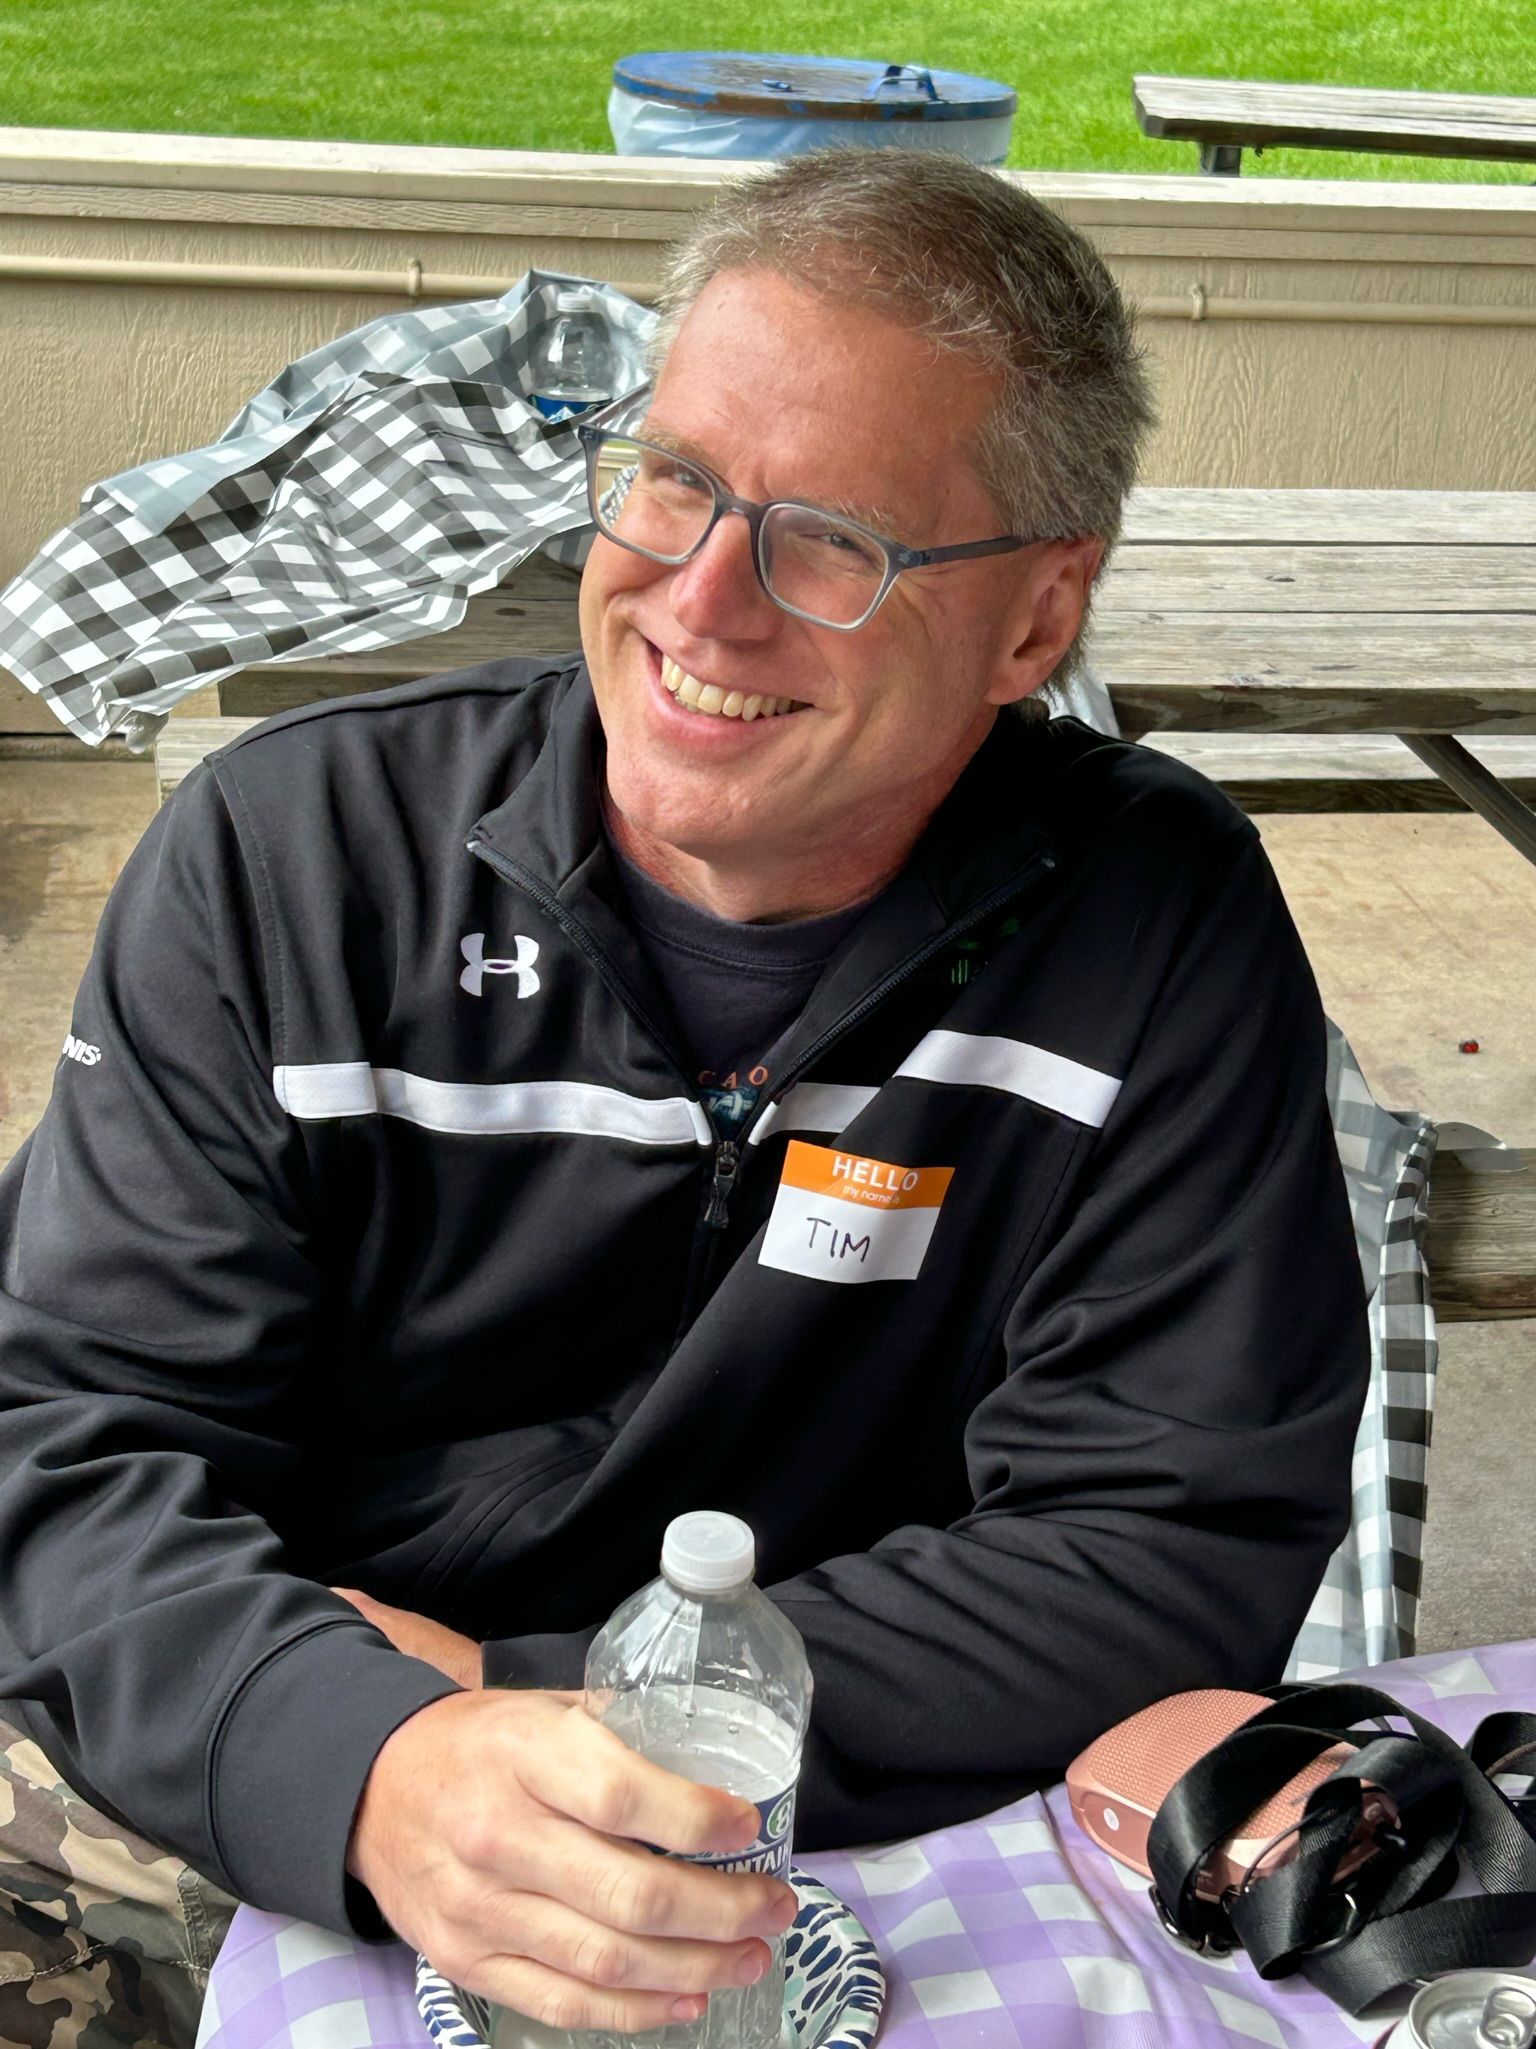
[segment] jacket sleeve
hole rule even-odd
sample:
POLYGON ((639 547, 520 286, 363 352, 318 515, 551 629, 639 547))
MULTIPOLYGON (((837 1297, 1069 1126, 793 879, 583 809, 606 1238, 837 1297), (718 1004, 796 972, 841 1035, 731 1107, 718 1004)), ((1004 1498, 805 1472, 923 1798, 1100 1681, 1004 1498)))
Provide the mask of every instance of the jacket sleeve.
MULTIPOLYGON (((816 1697, 801 1782, 796 1839, 806 1848, 887 1838, 966 1819, 1058 1776, 1078 1750, 1114 1721, 1180 1689, 1273 1683, 1348 1515, 1352 1450, 1369 1360, 1363 1283, 1325 1099, 1325 1033, 1313 978, 1257 837, 1213 849, 1220 878, 1197 889, 1124 1084, 1052 1241, 1010 1308, 997 1382, 969 1415, 965 1444, 972 1508, 949 1527, 897 1527, 866 1553, 837 1557, 766 1590, 805 1637, 816 1697)), ((580 1638, 544 1636, 486 1647, 487 1678, 513 1684, 580 1684, 580 1638)))
POLYGON ((344 1856, 355 1805, 372 1758, 393 1728, 452 1683, 394 1650, 349 1607, 294 1569, 282 1533, 326 1473, 305 1451, 328 1407, 323 1372, 326 1301, 309 1249, 303 1158, 272 1093, 271 1026, 282 1000, 280 941, 213 774, 205 768, 151 824, 107 906, 46 1117, 0 1181, 0 1687, 65 1778, 244 1899, 345 1930, 350 1924, 344 1856))

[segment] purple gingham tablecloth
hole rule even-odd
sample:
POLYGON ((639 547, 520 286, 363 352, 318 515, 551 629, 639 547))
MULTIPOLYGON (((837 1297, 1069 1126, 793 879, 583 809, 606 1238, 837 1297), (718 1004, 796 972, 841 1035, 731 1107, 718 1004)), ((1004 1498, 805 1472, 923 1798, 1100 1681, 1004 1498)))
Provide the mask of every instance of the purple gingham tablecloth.
MULTIPOLYGON (((1096 1851, 1073 1822, 1063 1788, 973 1821, 878 1850, 818 1853, 808 1864, 857 1914, 878 1944, 890 1982, 881 2049, 1250 2049, 1340 2049, 1378 2037, 1385 2022, 1353 2020, 1298 1977, 1265 1985, 1244 1957, 1202 1958, 1166 1939, 1155 1921, 1143 1879, 1096 1851)), ((367 1947, 285 1917, 242 1907, 213 1973, 197 2049, 423 2049, 428 2039, 413 2002, 413 1958, 400 1946, 367 1947)), ((1536 1640, 1469 1651, 1437 1653, 1374 1668, 1365 1677, 1466 1741, 1485 1713, 1536 1704, 1536 1640)))

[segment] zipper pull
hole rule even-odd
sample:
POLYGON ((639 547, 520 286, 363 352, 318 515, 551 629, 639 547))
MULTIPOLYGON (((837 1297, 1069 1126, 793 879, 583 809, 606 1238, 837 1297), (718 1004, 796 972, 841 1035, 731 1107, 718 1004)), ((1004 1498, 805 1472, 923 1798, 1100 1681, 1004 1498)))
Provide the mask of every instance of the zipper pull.
POLYGON ((735 1143, 725 1140, 718 1143, 715 1149, 713 1173, 708 1206, 704 1220, 706 1227, 722 1231, 728 1223, 728 1203, 740 1167, 740 1153, 735 1143))

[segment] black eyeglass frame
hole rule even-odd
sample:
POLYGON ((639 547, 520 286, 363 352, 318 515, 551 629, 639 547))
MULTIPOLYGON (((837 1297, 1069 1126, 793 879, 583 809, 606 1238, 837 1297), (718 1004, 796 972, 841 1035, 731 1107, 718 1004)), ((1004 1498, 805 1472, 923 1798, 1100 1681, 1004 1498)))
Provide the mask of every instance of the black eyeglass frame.
POLYGON ((902 573, 965 559, 992 556, 1036 545, 1040 537, 1009 535, 931 549, 916 549, 898 542, 853 519, 805 501, 784 500, 761 503, 732 494, 722 480, 706 466, 676 450, 635 435, 578 422, 576 429, 586 457, 589 508, 595 523, 606 538, 645 558, 677 567, 699 555, 725 513, 736 513, 748 520, 753 564, 759 585, 772 603, 792 616, 835 631, 856 631, 868 623, 902 573), (832 519, 867 539, 883 551, 886 567, 879 588, 864 614, 850 622, 829 621, 790 604, 771 589, 764 560, 763 525, 768 514, 782 508, 832 519), (598 459, 604 443, 622 442, 684 464, 710 485, 714 500, 711 514, 696 542, 681 555, 668 555, 644 548, 609 531, 599 513, 598 459))

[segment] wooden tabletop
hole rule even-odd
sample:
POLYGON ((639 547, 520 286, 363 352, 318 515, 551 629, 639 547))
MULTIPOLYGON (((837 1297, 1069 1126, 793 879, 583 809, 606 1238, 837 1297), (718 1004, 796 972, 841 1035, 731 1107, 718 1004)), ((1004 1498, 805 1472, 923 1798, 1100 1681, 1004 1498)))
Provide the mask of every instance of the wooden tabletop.
MULTIPOLYGON (((1132 495, 1124 541, 1099 590, 1089 651, 1128 730, 1536 734, 1536 494, 1145 489, 1132 495)), ((224 711, 262 713, 391 680, 445 671, 506 654, 560 652, 577 647, 576 576, 535 556, 500 589, 471 600, 464 623, 446 633, 371 653, 242 672, 222 686, 224 711)))
POLYGON ((1142 75, 1133 80, 1133 103, 1140 126, 1148 136, 1238 147, 1292 146, 1494 160, 1536 161, 1536 99, 1504 96, 1359 89, 1302 84, 1142 75))
POLYGON ((1122 724, 1132 730, 1536 733, 1536 493, 1145 490, 1133 496, 1122 547, 1102 583, 1090 643, 1090 659, 1110 688, 1122 724))

